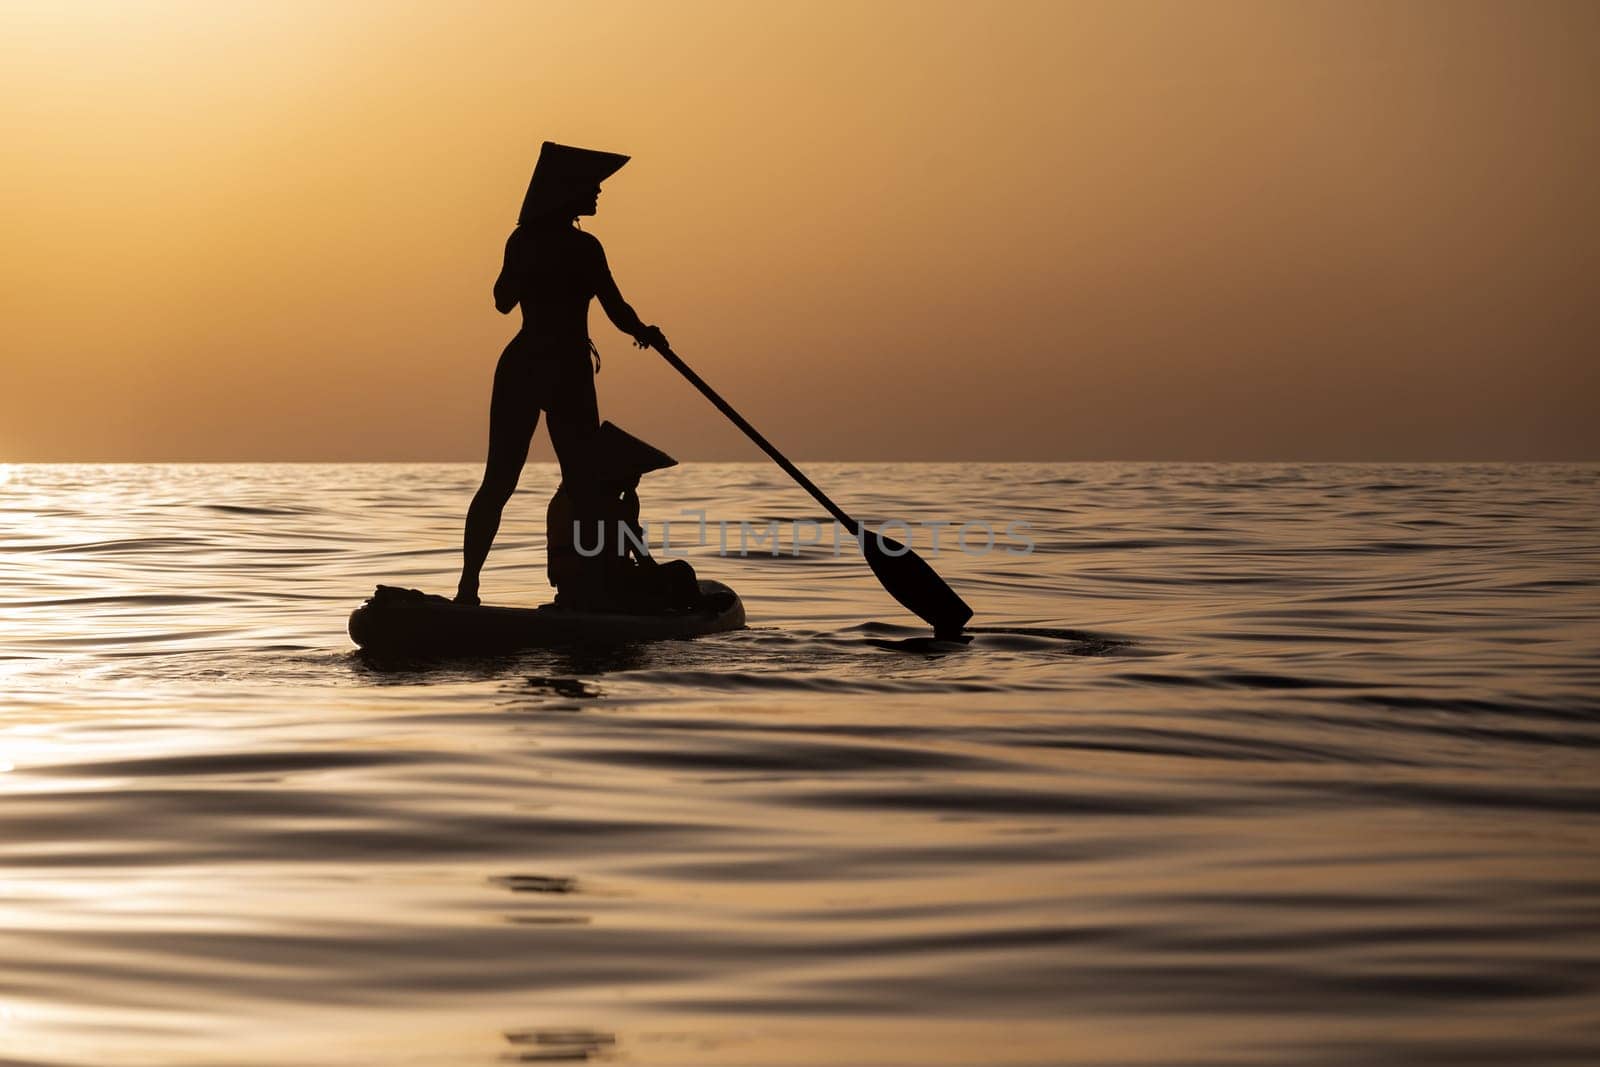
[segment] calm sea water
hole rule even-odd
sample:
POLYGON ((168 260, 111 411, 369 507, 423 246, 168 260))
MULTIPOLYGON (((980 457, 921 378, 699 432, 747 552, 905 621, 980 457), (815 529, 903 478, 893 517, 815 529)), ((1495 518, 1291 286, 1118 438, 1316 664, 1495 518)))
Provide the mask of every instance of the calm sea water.
MULTIPOLYGON (((849 553, 721 558, 714 536, 690 558, 745 596, 750 629, 691 642, 404 669, 363 662, 343 634, 346 615, 379 581, 449 592, 474 466, 0 466, 0 1062, 32 1065, 451 1064, 593 1060, 637 1065, 1592 1064, 1600 1050, 1600 466, 822 465, 810 472, 846 506, 873 518, 1028 525, 1033 552, 928 557, 978 611, 971 646, 938 652, 849 553)), ((688 465, 646 481, 647 518, 703 507, 714 521, 815 519, 818 508, 767 465, 688 465)), ((484 587, 490 602, 544 601, 541 523, 554 469, 533 467, 510 513, 484 587)))

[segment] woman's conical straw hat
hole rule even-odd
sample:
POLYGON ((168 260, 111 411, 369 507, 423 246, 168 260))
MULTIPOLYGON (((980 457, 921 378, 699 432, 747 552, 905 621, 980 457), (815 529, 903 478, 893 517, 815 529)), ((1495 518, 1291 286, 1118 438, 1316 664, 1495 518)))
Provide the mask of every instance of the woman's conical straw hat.
POLYGON ((576 196, 598 185, 628 162, 630 157, 620 154, 573 147, 546 141, 542 146, 518 219, 519 223, 526 223, 552 210, 563 207, 576 196))

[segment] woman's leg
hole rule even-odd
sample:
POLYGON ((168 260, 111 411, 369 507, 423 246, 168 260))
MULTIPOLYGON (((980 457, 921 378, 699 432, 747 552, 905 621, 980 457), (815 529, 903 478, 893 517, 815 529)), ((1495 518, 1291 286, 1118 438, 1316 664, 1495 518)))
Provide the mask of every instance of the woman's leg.
MULTIPOLYGON (((599 427, 596 392, 586 351, 581 361, 564 360, 554 378, 548 415, 549 434, 561 469, 562 491, 567 495, 574 534, 583 546, 599 546, 606 532, 595 529, 601 522, 593 517, 603 513, 588 471, 590 439, 599 427)), ((602 560, 579 558, 585 580, 571 582, 574 596, 567 598, 580 606, 592 606, 595 582, 591 580, 602 560)))
POLYGON ((495 375, 490 414, 490 439, 483 480, 469 507, 465 524, 462 572, 456 597, 457 602, 477 605, 480 573, 499 527, 503 509, 516 488, 539 417, 538 402, 531 378, 532 364, 525 354, 508 352, 502 356, 495 375))
POLYGON ((588 440, 599 428, 597 398, 589 358, 586 351, 580 359, 563 359, 555 372, 548 415, 549 434, 561 469, 563 482, 573 494, 583 493, 588 480, 584 469, 587 458, 588 440))

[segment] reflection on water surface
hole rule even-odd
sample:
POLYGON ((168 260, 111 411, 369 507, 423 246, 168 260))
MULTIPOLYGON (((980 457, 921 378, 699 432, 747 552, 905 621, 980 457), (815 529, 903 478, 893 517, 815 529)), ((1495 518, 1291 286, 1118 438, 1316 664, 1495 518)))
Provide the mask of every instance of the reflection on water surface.
MULTIPOLYGON (((472 466, 11 466, 0 502, 0 1060, 38 1065, 610 1062, 648 1064, 1586 1064, 1600 1059, 1600 839, 1600 547, 1592 536, 1600 468, 1589 466, 1102 465, 819 465, 813 475, 862 513, 1029 521, 1036 553, 939 556, 935 563, 978 611, 968 643, 935 642, 881 592, 860 561, 826 554, 693 561, 744 595, 752 629, 691 642, 439 664, 372 664, 350 650, 343 618, 379 582, 448 590, 472 466)), ((763 466, 691 464, 651 478, 645 509, 701 508, 731 519, 810 515, 810 501, 763 466)), ((554 469, 530 468, 485 582, 490 600, 544 600, 540 524, 554 469)))

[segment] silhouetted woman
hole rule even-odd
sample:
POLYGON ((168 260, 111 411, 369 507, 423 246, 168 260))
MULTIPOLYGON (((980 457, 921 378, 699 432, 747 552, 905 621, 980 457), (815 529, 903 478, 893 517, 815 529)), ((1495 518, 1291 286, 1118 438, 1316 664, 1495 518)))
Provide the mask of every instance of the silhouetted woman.
POLYGON ((592 369, 587 317, 590 299, 597 297, 610 320, 641 347, 666 345, 659 328, 645 325, 623 299, 610 273, 600 241, 575 226, 577 217, 596 214, 600 183, 627 162, 628 156, 586 150, 544 142, 516 228, 507 241, 503 268, 494 286, 495 307, 504 314, 522 305, 523 326, 501 355, 495 372, 490 414, 490 438, 484 478, 471 503, 465 525, 463 565, 456 601, 477 604, 480 572, 496 534, 504 506, 514 492, 542 409, 548 416, 549 432, 568 491, 583 492, 585 447, 600 425, 593 377, 598 371, 598 354, 592 369))

